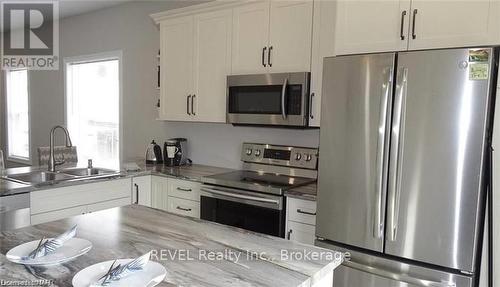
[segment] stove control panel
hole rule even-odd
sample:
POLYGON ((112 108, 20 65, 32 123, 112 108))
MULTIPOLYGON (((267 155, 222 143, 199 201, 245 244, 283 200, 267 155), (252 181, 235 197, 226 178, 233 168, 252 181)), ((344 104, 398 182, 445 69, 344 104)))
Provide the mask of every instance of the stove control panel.
POLYGON ((241 160, 245 162, 254 163, 301 168, 316 170, 318 161, 318 148, 296 147, 275 145, 252 143, 244 143, 242 149, 241 160))

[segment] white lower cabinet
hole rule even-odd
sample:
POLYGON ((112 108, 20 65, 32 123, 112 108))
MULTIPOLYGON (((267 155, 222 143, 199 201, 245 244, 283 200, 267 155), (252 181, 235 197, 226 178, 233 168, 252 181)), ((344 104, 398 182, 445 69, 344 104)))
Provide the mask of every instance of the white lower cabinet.
POLYGON ((197 182, 172 178, 168 178, 159 176, 152 176, 152 207, 181 215, 199 218, 200 216, 200 194, 201 184, 197 182))
POLYGON ((152 192, 151 207, 162 210, 167 210, 168 208, 168 181, 169 179, 165 177, 156 176, 152 176, 151 187, 152 192))
POLYGON ((88 183, 79 185, 30 192, 31 210, 31 224, 37 224, 61 219, 69 217, 110 208, 131 204, 131 192, 130 194, 131 179, 119 179, 102 182, 88 183))
POLYGON ((148 175, 149 176, 144 176, 134 177, 132 181, 132 203, 150 207, 152 206, 151 200, 152 194, 151 184, 152 186, 152 176, 148 175))
POLYGON ((286 232, 287 239, 290 240, 306 244, 314 245, 315 235, 316 209, 316 202, 314 201, 304 200, 287 197, 286 232))

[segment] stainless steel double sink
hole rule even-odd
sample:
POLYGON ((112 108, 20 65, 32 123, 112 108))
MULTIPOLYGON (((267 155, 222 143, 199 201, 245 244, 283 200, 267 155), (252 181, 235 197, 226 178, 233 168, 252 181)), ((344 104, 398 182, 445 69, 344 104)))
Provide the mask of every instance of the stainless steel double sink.
POLYGON ((48 185, 66 181, 71 181, 95 179, 113 177, 120 175, 120 173, 116 171, 107 169, 99 168, 71 168, 67 169, 63 169, 59 171, 55 172, 43 171, 34 171, 25 173, 13 174, 6 175, 1 178, 9 180, 16 182, 33 185, 48 185))

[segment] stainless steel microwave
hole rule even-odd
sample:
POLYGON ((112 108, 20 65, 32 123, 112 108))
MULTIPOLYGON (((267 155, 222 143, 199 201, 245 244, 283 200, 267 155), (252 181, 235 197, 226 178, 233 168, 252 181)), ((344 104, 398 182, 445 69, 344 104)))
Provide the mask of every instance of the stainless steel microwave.
POLYGON ((310 72, 301 72, 299 73, 281 73, 227 76, 227 122, 236 125, 270 125, 283 126, 308 127, 310 88, 310 72))

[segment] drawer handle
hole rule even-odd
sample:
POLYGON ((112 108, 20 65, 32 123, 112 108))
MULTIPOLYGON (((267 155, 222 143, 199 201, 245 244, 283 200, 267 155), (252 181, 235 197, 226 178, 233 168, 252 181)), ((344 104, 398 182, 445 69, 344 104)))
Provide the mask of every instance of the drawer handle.
POLYGON ((300 209, 297 209, 297 213, 299 213, 309 215, 315 216, 316 214, 316 212, 313 213, 311 212, 304 211, 300 209))
POLYGON ((193 209, 189 208, 183 208, 179 206, 177 206, 176 209, 183 211, 189 212, 193 209))
POLYGON ((180 191, 192 192, 191 191, 193 190, 191 189, 178 187, 176 189, 180 191))

